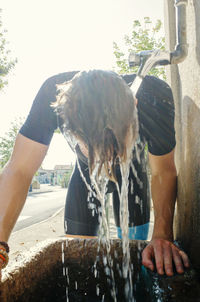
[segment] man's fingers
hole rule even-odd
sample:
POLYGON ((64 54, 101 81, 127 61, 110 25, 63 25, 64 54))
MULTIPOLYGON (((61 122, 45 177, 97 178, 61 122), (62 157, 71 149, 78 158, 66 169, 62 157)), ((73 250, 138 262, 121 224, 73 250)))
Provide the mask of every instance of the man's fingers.
POLYGON ((159 274, 163 275, 164 273, 163 264, 164 266, 163 251, 162 242, 160 241, 159 240, 155 246, 154 245, 154 250, 155 258, 156 266, 158 274, 159 274))
POLYGON ((183 251, 179 250, 179 248, 171 242, 166 240, 160 239, 155 239, 151 241, 151 242, 144 250, 142 254, 142 264, 146 267, 153 271, 156 263, 156 269, 158 273, 158 274, 163 275, 165 272, 167 276, 172 276, 174 272, 173 271, 173 263, 174 263, 176 270, 178 274, 184 273, 184 267, 188 268, 190 265, 188 257, 183 251), (153 263, 154 259, 155 260, 155 264, 153 263))
POLYGON ((142 255, 142 264, 146 267, 153 271, 154 269, 154 265, 152 261, 154 255, 152 254, 154 254, 153 251, 153 247, 150 245, 149 245, 143 250, 142 255))
POLYGON ((164 262, 164 267, 166 275, 171 276, 173 275, 173 266, 172 253, 173 255, 171 248, 171 244, 170 242, 166 242, 163 250, 164 262))
POLYGON ((190 266, 190 264, 189 259, 187 255, 184 251, 180 250, 179 249, 179 253, 182 259, 183 263, 186 268, 189 268, 190 266))
POLYGON ((173 255, 173 259, 176 269, 177 272, 181 274, 184 273, 184 269, 182 259, 179 252, 181 252, 175 247, 173 247, 172 250, 173 255))

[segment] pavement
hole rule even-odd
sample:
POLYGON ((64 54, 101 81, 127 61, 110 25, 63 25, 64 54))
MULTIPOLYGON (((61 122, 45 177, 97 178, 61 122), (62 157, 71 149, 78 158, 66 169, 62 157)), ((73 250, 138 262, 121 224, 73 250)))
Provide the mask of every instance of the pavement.
MULTIPOLYGON (((32 225, 15 232, 11 233, 8 243, 10 247, 10 251, 9 256, 10 260, 9 263, 16 260, 21 254, 29 250, 33 247, 39 243, 48 239, 55 239, 64 236, 64 207, 63 207, 53 215, 49 218, 41 222, 32 225)), ((33 191, 28 193, 28 197, 35 194, 40 194, 58 191, 62 188, 59 186, 52 186, 48 185, 41 185, 40 189, 33 189, 33 191)))
POLYGON ((55 191, 56 189, 60 189, 60 186, 52 186, 49 184, 41 184, 39 189, 31 189, 33 190, 28 192, 28 196, 34 195, 35 194, 46 193, 55 191))
MULTIPOLYGON (((37 245, 44 241, 48 239, 58 239, 64 236, 64 208, 62 208, 51 217, 46 220, 15 232, 11 234, 9 241, 10 251, 9 255, 10 259, 8 266, 13 264, 13 261, 18 261, 17 259, 21 257, 23 253, 28 251, 37 245)), ((115 225, 113 216, 111 210, 110 221, 110 238, 117 238, 115 225)), ((43 188, 34 192, 28 193, 35 194, 44 193, 50 190, 60 189, 58 188, 60 187, 54 188, 50 186, 43 186, 43 188)), ((153 213, 151 210, 151 218, 150 229, 148 241, 151 237, 153 226, 153 213)))

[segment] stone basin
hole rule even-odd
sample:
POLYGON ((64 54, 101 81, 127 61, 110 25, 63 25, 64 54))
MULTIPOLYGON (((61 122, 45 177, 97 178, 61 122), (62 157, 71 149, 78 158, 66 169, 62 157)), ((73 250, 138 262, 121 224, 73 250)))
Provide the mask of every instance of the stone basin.
MULTIPOLYGON (((108 265, 105 269, 105 264, 106 248, 102 245, 98 248, 98 240, 94 239, 69 239, 63 238, 61 239, 42 242, 29 252, 24 253, 20 259, 8 267, 4 272, 1 287, 1 294, 0 301, 5 302, 48 302, 52 301, 57 302, 68 301, 70 302, 83 301, 114 301, 111 295, 112 281, 110 275, 108 265), (93 266, 96 262, 96 268, 93 266)), ((133 265, 132 277, 134 297, 134 301, 138 302, 155 301, 192 301, 200 301, 200 288, 197 276, 193 269, 188 270, 182 275, 175 275, 172 277, 162 277, 143 268, 141 264, 141 251, 147 243, 143 241, 130 241, 130 247, 131 261, 133 265)), ((117 301, 126 301, 124 294, 124 288, 125 282, 121 275, 122 259, 122 249, 120 240, 116 239, 111 241, 111 253, 113 261, 113 270, 115 282, 117 301)))

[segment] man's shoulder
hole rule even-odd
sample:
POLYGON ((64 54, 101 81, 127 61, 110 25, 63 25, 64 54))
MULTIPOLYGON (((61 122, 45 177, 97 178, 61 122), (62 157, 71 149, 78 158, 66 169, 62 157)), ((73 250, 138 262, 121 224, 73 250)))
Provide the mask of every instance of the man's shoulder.
POLYGON ((58 91, 57 86, 58 85, 71 80, 78 71, 72 71, 68 72, 65 72, 61 73, 51 76, 45 80, 40 88, 40 89, 36 98, 37 100, 37 102, 40 101, 44 102, 46 99, 46 102, 53 102, 56 100, 56 96, 58 91))
POLYGON ((69 81, 80 71, 68 71, 70 72, 65 72, 61 73, 51 76, 48 78, 47 79, 44 83, 48 86, 49 85, 54 85, 61 84, 67 81, 69 81))
POLYGON ((166 81, 162 79, 151 75, 147 75, 144 79, 143 81, 144 85, 148 85, 149 86, 153 89, 157 88, 158 89, 167 89, 171 91, 171 89, 169 85, 166 81))
POLYGON ((168 83, 161 79, 154 76, 147 75, 144 79, 139 90, 137 95, 138 99, 146 99, 146 101, 160 104, 162 102, 167 102, 173 104, 173 96, 171 88, 168 84, 168 83))

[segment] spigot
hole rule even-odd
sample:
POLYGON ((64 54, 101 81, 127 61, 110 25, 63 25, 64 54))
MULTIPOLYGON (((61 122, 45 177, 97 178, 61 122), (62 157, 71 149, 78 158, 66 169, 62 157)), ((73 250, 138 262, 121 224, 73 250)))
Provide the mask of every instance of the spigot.
POLYGON ((157 65, 166 65, 170 64, 170 53, 166 51, 156 50, 145 50, 147 51, 142 51, 138 53, 131 52, 129 55, 128 62, 129 60, 129 67, 142 66, 143 66, 150 57, 152 57, 153 54, 155 54, 154 59, 154 66, 157 65))
POLYGON ((145 61, 151 56, 153 51, 151 50, 145 50, 147 51, 142 51, 138 53, 132 52, 129 54, 128 62, 129 60, 129 67, 141 66, 139 65, 144 64, 145 61))

